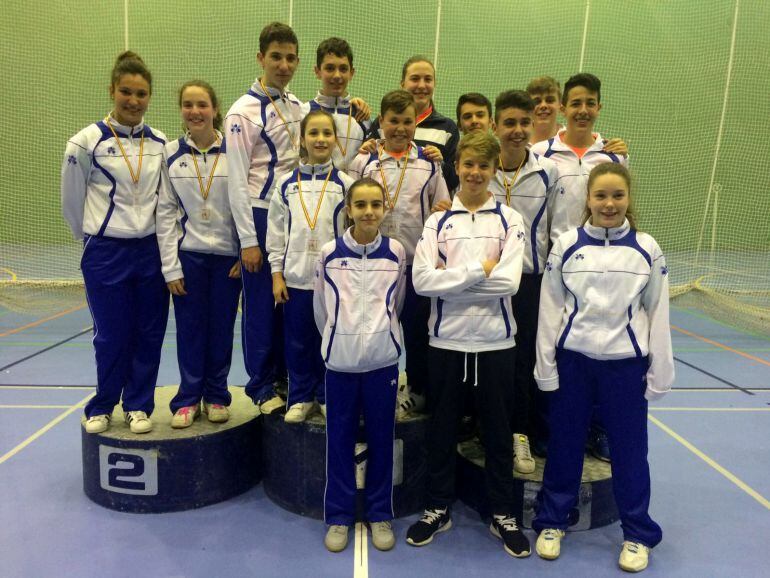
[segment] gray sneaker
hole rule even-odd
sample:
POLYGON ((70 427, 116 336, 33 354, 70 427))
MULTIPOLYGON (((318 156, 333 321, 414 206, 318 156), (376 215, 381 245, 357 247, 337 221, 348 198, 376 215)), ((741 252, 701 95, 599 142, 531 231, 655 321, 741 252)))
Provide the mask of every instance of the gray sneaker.
POLYGON ((378 550, 387 551, 393 548, 395 544, 395 537, 392 529, 392 525, 390 521, 381 521, 379 522, 370 522, 369 525, 371 531, 373 544, 378 550))
POLYGON ((348 539, 349 527, 344 525, 330 525, 327 531, 324 542, 327 549, 331 552, 341 552, 347 547, 348 539))

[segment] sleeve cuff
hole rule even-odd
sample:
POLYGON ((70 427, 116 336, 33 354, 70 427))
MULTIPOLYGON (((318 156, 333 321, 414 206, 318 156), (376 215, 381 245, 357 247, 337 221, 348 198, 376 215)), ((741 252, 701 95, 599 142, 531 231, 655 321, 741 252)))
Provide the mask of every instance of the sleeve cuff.
POLYGON ((169 283, 176 280, 181 279, 184 277, 182 269, 174 269, 164 274, 165 283, 169 283))
POLYGON ((535 377, 538 387, 542 391, 555 391, 559 389, 559 382, 558 375, 547 378, 541 378, 535 377))
POLYGON ((244 237, 240 238, 240 243, 241 249, 244 249, 254 247, 259 247, 257 236, 253 234, 253 236, 244 237))
POLYGON ((645 392, 644 396, 647 401, 654 401, 662 398, 668 391, 662 391, 664 392, 654 390, 648 387, 645 392))
POLYGON ((472 261, 468 266, 468 272, 471 277, 477 282, 483 280, 486 276, 481 262, 477 261, 472 261))

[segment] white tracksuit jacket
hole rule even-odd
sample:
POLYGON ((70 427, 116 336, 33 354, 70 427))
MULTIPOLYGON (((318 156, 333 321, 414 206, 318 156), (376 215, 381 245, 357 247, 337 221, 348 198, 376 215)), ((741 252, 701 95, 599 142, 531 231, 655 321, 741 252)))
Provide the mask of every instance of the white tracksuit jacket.
POLYGON ((81 240, 85 234, 121 238, 141 238, 155 233, 155 212, 161 180, 165 135, 142 122, 134 127, 123 126, 109 115, 109 119, 136 174, 142 147, 142 161, 138 184, 134 183, 119 146, 105 119, 84 128, 68 141, 61 173, 61 191, 62 211, 76 239, 81 240))
POLYGON ((431 315, 429 321, 430 344, 434 347, 464 352, 481 352, 505 349, 515 346, 516 323, 512 315, 510 297, 518 291, 521 276, 525 241, 525 231, 522 217, 516 211, 496 201, 491 193, 485 204, 472 214, 465 208, 458 193, 454 198, 451 211, 435 212, 428 220, 417 247, 412 274, 415 290, 419 294, 431 297, 431 315), (488 278, 484 274, 482 261, 488 259, 500 259, 488 278))
POLYGON ((380 369, 397 363, 402 350, 400 338, 399 317, 405 293, 405 250, 398 241, 378 235, 372 243, 361 245, 354 240, 349 229, 342 236, 326 244, 322 249, 317 269, 314 297, 314 314, 316 324, 322 336, 321 353, 327 368, 337 371, 359 373, 380 369))
POLYGON ((358 155, 358 151, 364 141, 371 128, 371 121, 358 122, 355 117, 358 109, 350 104, 350 96, 338 97, 331 97, 323 95, 319 91, 316 97, 302 106, 302 117, 306 116, 310 111, 321 109, 331 114, 335 123, 337 135, 337 141, 332 156, 332 161, 337 169, 346 171, 351 161, 358 155))
POLYGON ((398 184, 401 177, 404 160, 394 158, 382 150, 382 140, 377 145, 377 152, 372 154, 366 153, 359 154, 349 165, 348 174, 354 178, 369 177, 381 183, 384 174, 390 200, 386 205, 385 217, 379 229, 386 236, 397 240, 405 247, 408 265, 412 263, 416 245, 430 212, 431 207, 440 201, 450 199, 440 164, 429 160, 424 156, 422 148, 412 142, 408 155, 408 160, 400 190, 398 184), (390 202, 394 203, 394 208, 390 207, 390 202))
POLYGON ((302 163, 298 168, 280 178, 271 197, 266 241, 271 273, 282 272, 287 286, 311 291, 316 283, 314 275, 321 248, 330 241, 342 235, 345 229, 345 194, 354 181, 351 177, 336 169, 329 160, 326 164, 316 165, 302 163), (318 209, 316 226, 311 230, 300 199, 298 181, 300 174, 302 179, 302 197, 311 222, 318 209), (329 178, 324 190, 327 174, 329 178), (319 200, 323 204, 318 207, 319 200), (324 193, 321 200, 322 189, 324 193))
MULTIPOLYGON (((558 170, 552 161, 528 151, 526 160, 515 181, 510 187, 510 207, 517 211, 523 218, 526 236, 526 245, 524 253, 523 274, 542 274, 548 253, 549 234, 548 207, 553 201, 556 193, 556 186, 559 176, 558 170)), ((500 203, 508 205, 505 182, 511 183, 516 171, 505 171, 498 168, 494 179, 490 180, 489 189, 500 203)))
POLYGON ((177 251, 184 250, 228 256, 238 256, 239 244, 228 195, 226 147, 221 134, 217 132, 220 140, 209 148, 206 153, 201 153, 189 134, 167 144, 165 148, 165 165, 162 185, 160 189, 156 216, 157 232, 164 278, 168 282, 184 277, 177 251), (204 191, 214 170, 207 199, 204 201, 195 167, 196 160, 204 191))
POLYGON ((550 238, 554 243, 562 234, 581 225, 587 194, 587 183, 590 172, 596 165, 608 162, 619 163, 627 167, 629 159, 625 156, 603 152, 603 139, 598 133, 594 133, 595 140, 593 145, 586 151, 582 158, 578 158, 577 154, 561 140, 564 133, 560 132, 553 138, 537 143, 530 148, 532 152, 552 161, 557 165, 558 173, 553 201, 549 206, 550 238))
POLYGON ((557 348, 568 349, 598 360, 611 360, 650 356, 645 397, 652 401, 669 391, 674 379, 673 357, 669 321, 668 271, 664 257, 656 241, 650 235, 633 230, 626 219, 622 227, 607 229, 586 224, 562 235, 553 247, 544 272, 540 302, 535 378, 541 390, 556 390, 560 384, 555 357, 557 348))

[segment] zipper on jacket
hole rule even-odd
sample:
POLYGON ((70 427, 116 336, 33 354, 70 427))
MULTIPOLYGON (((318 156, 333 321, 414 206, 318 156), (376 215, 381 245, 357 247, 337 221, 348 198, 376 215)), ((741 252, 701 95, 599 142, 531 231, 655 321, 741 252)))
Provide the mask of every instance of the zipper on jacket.
POLYGON ((365 352, 365 340, 364 336, 366 332, 366 300, 365 298, 367 294, 366 278, 367 264, 367 248, 365 244, 363 248, 362 265, 362 269, 361 273, 362 279, 361 283, 362 287, 361 297, 361 307, 362 320, 361 326, 362 330, 360 334, 361 336, 361 353, 365 352))
POLYGON ((604 242, 605 247, 608 247, 610 245, 609 234, 609 228, 605 228, 605 244, 604 242))

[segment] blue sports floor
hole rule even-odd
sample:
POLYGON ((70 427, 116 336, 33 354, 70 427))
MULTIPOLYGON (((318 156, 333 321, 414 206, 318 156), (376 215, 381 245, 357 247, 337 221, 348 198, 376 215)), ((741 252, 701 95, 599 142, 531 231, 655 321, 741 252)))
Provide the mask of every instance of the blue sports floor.
MULTIPOLYGON (((535 556, 519 560, 508 556, 473 511, 459 503, 454 510, 454 528, 423 548, 412 548, 403 541, 407 527, 416 517, 395 521, 398 545, 388 554, 373 550, 363 531, 344 553, 332 555, 323 548, 324 524, 286 512, 269 501, 261 486, 225 503, 174 514, 125 514, 105 509, 91 502, 82 491, 80 420, 83 405, 94 389, 95 375, 87 309, 84 304, 41 319, 0 310, 0 577, 97 576, 122 577, 319 576, 433 576, 452 577, 526 575, 614 576, 623 574, 616 565, 622 539, 618 524, 566 536, 559 561, 547 562, 535 556)), ((769 576, 770 569, 770 338, 746 334, 686 309, 672 308, 672 329, 678 373, 674 392, 649 407, 650 458, 653 481, 651 513, 664 529, 664 540, 653 552, 645 576, 688 577, 769 576)), ((172 314, 158 384, 178 384, 172 314)), ((245 376, 237 345, 230 384, 243 384, 245 376)))

